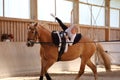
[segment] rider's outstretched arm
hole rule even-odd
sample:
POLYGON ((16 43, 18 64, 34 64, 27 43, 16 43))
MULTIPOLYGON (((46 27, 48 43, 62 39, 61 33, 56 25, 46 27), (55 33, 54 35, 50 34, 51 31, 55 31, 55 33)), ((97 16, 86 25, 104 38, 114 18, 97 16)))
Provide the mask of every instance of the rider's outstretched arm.
POLYGON ((60 19, 52 14, 50 15, 55 18, 61 27, 64 31, 68 28, 60 19))
POLYGON ((64 31, 68 28, 60 19, 56 17, 57 18, 55 18, 61 27, 64 31))

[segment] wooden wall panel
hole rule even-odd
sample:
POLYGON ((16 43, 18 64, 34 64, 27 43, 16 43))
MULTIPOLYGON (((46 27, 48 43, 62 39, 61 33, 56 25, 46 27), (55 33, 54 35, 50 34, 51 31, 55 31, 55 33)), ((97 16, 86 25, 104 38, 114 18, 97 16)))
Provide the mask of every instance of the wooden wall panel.
POLYGON ((111 29, 110 34, 110 39, 113 40, 120 40, 120 29, 111 29))
MULTIPOLYGON (((25 19, 20 19, 10 18, 6 18, 0 17, 0 36, 1 38, 1 34, 7 33, 5 34, 10 34, 10 33, 14 35, 14 39, 13 42, 25 42, 27 39, 27 25, 32 22, 34 22, 33 20, 25 19)), ((104 27, 94 27, 86 25, 78 25, 79 29, 78 33, 79 32, 82 33, 83 36, 88 36, 90 38, 94 40, 101 41, 105 41, 105 34, 106 28, 104 27)), ((110 29, 110 40, 120 40, 120 29, 110 29)), ((59 25, 58 23, 45 21, 39 21, 42 22, 48 25, 51 30, 58 30, 58 31, 62 30, 59 25)), ((69 24, 65 24, 68 25, 69 27, 69 24)))

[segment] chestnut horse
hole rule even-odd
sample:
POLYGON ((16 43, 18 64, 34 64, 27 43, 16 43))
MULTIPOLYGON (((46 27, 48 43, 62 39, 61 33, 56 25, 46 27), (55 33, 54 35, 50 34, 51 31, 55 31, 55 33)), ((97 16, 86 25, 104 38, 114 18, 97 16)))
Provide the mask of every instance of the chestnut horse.
MULTIPOLYGON (((43 76, 45 75, 47 79, 48 80, 52 80, 48 73, 47 72, 48 69, 56 62, 57 62, 58 56, 58 48, 52 41, 51 33, 52 31, 46 27, 49 27, 42 24, 34 23, 31 24, 29 24, 28 31, 27 46, 30 47, 30 46, 32 47, 36 41, 40 41, 39 42, 41 45, 40 49, 41 63, 41 72, 39 80, 43 80, 43 76)), ((90 39, 86 37, 82 36, 81 40, 77 43, 71 46, 69 46, 68 51, 61 56, 61 61, 68 61, 73 60, 77 58, 81 58, 81 64, 80 69, 77 76, 76 76, 75 80, 79 80, 79 79, 84 72, 86 64, 91 70, 92 70, 94 74, 95 80, 97 80, 98 76, 97 78, 97 71, 96 67, 90 59, 93 54, 95 53, 99 54, 102 58, 104 62, 105 67, 107 71, 110 71, 111 67, 110 66, 110 59, 103 49, 104 48, 100 45, 102 44, 96 43, 90 39)))

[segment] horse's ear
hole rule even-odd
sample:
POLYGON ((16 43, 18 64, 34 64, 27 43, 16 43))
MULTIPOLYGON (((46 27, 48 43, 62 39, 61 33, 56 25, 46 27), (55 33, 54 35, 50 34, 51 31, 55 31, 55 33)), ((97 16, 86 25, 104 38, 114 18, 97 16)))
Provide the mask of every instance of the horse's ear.
POLYGON ((29 29, 31 23, 27 23, 27 29, 29 29))
POLYGON ((27 23, 27 26, 30 26, 30 23, 27 23))

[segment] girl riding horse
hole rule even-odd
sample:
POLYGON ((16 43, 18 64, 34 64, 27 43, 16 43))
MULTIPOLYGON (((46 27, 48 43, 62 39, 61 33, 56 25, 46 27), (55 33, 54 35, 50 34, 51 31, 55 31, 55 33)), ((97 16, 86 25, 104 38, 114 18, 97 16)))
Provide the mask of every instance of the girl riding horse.
MULTIPOLYGON (((96 69, 95 63, 94 65, 90 58, 95 54, 95 52, 100 55, 104 62, 105 67, 107 71, 110 71, 111 68, 110 63, 110 59, 108 55, 106 53, 101 45, 102 44, 96 43, 95 45, 95 42, 88 38, 84 36, 82 36, 81 40, 77 43, 72 46, 69 46, 69 48, 67 52, 62 55, 61 60, 62 61, 68 61, 73 60, 77 58, 81 58, 81 64, 79 72, 78 70, 78 74, 75 79, 75 80, 79 80, 79 79, 84 72, 86 64, 92 71, 93 71, 95 80, 98 80, 97 71, 97 67, 96 69)), ((27 46, 32 47, 36 41, 40 41, 39 42, 41 46, 40 47, 41 64, 41 72, 39 80, 43 80, 44 75, 46 76, 47 80, 52 80, 47 71, 48 71, 49 68, 56 62, 57 62, 58 56, 58 49, 57 51, 58 47, 51 41, 53 41, 52 38, 52 34, 51 36, 52 31, 50 29, 46 29, 47 26, 44 26, 40 24, 36 23, 32 24, 30 24, 28 30, 27 42, 27 46)), ((98 56, 97 54, 96 56, 98 56)), ((79 63, 80 65, 80 62, 79 63)))
MULTIPOLYGON (((66 41, 65 45, 65 49, 64 52, 67 52, 68 48, 68 45, 71 46, 73 45, 74 40, 76 36, 77 30, 76 26, 73 24, 73 9, 71 12, 71 25, 68 27, 57 17, 55 15, 51 14, 52 17, 55 18, 63 30, 64 31, 68 34, 66 36, 65 34, 66 41)), ((63 53, 63 51, 59 51, 59 55, 62 55, 63 53)), ((61 45, 61 43, 59 44, 61 45)), ((60 48, 59 50, 61 50, 60 48)), ((61 48, 62 48, 63 47, 61 47, 61 48)))

